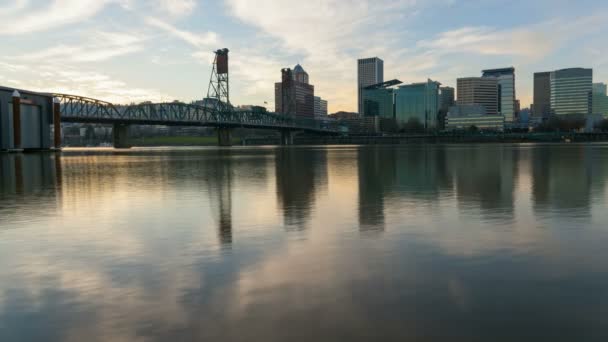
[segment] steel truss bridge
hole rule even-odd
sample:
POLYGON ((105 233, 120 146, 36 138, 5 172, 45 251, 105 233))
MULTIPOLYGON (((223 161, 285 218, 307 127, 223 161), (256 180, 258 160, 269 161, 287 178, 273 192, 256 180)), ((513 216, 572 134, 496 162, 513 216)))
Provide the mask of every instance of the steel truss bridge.
POLYGON ((59 100, 62 122, 134 125, 198 126, 229 128, 235 128, 239 127, 248 128, 314 132, 324 134, 336 134, 345 130, 338 122, 295 118, 285 115, 257 110, 248 110, 232 109, 220 111, 216 109, 198 105, 175 102, 167 103, 145 103, 129 105, 117 105, 107 102, 85 97, 54 93, 50 95, 59 100))

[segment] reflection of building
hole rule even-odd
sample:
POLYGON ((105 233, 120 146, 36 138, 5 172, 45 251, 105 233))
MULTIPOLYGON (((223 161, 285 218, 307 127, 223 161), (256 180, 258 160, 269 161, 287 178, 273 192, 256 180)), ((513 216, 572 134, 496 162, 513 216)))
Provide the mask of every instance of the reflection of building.
POLYGON ((327 184, 327 150, 293 149, 278 149, 276 153, 275 161, 276 169, 277 197, 278 202, 283 214, 285 226, 289 229, 294 228, 299 230, 305 228, 310 216, 311 211, 314 204, 316 192, 327 184))
POLYGON ((480 148, 453 151, 448 155, 449 161, 449 168, 453 173, 455 178, 457 198, 460 206, 467 209, 472 203, 481 209, 485 215, 512 219, 514 212, 514 189, 518 173, 519 151, 509 146, 487 145, 480 148))
POLYGON ((282 81, 279 83, 275 83, 275 112, 305 118, 313 118, 315 114, 314 86, 309 83, 309 74, 298 64, 293 70, 289 69, 282 69, 282 81))
MULTIPOLYGON (((589 214, 591 202, 591 189, 592 181, 606 178, 598 173, 594 180, 593 169, 601 167, 601 163, 594 162, 591 154, 593 149, 582 145, 580 147, 564 149, 557 149, 552 146, 536 146, 532 151, 532 192, 535 211, 540 212, 549 212, 553 209, 559 210, 562 215, 567 214, 564 210, 568 210, 570 214, 589 214)), ((597 157, 595 161, 603 159, 597 157)), ((603 191, 603 183, 601 189, 603 191)))
POLYGON ((497 93, 498 97, 497 101, 498 105, 498 113, 505 117, 505 123, 513 123, 516 116, 516 107, 515 74, 515 70, 512 66, 508 68, 493 69, 487 70, 483 70, 483 78, 496 78, 498 89, 497 93))
POLYGON ((607 85, 604 83, 593 83, 593 107, 592 114, 600 114, 608 118, 608 104, 607 85))
POLYGON ((551 93, 550 72, 539 72, 534 74, 534 95, 532 112, 533 116, 547 118, 551 113, 551 93))
POLYGON ((591 114, 592 106, 592 82, 593 74, 592 69, 576 68, 564 69, 551 72, 550 77, 551 99, 551 107, 552 113, 557 115, 580 114, 591 114))
POLYGON ((398 122, 402 123, 406 123, 411 120, 416 120, 423 125, 425 129, 435 129, 437 126, 437 117, 439 109, 439 91, 440 83, 429 79, 425 82, 399 86, 395 91, 395 116, 398 122))
POLYGON ((469 77, 467 78, 459 78, 457 81, 457 91, 458 97, 457 101, 458 105, 480 105, 484 107, 487 115, 498 115, 498 82, 497 78, 491 77, 469 77))
POLYGON ((376 57, 372 58, 358 59, 358 75, 357 73, 358 81, 358 112, 361 116, 364 110, 363 97, 363 88, 372 85, 384 82, 384 73, 383 60, 376 57))
POLYGON ((315 96, 314 99, 314 113, 315 118, 322 118, 327 116, 328 114, 328 104, 327 100, 323 100, 321 97, 315 96))
POLYGON ((361 231, 382 231, 385 229, 384 224, 384 209, 386 192, 393 187, 395 176, 395 156, 396 150, 393 149, 374 146, 363 147, 358 150, 359 196, 359 222, 361 231))

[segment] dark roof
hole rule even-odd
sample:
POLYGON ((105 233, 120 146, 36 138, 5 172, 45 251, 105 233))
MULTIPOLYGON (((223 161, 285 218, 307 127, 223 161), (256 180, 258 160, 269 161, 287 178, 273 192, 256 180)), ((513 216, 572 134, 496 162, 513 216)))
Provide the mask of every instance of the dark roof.
POLYGON ((403 83, 399 80, 395 79, 393 80, 392 80, 376 84, 365 87, 363 89, 367 90, 376 89, 380 89, 389 87, 401 84, 403 83))
POLYGON ((482 71, 482 72, 484 76, 495 75, 505 75, 512 74, 515 72, 515 68, 513 67, 508 67, 508 68, 488 69, 482 71))

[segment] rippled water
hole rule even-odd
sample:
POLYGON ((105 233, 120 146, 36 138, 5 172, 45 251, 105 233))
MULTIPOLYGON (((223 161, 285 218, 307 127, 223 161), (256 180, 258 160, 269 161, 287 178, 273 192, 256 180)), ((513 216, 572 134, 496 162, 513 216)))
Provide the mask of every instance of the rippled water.
POLYGON ((607 341, 608 333, 608 145, 571 145, 487 145, 199 149, 69 150, 60 155, 46 154, 0 155, 0 341, 446 341, 607 341))

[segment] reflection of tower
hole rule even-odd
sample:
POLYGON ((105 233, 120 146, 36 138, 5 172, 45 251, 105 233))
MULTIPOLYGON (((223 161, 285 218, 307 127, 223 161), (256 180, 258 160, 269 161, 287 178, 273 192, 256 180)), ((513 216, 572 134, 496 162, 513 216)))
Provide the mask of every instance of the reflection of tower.
POLYGON ((289 228, 304 229, 309 218, 311 210, 314 204, 315 197, 315 193, 320 187, 325 185, 327 181, 327 150, 291 149, 279 149, 276 153, 275 163, 276 167, 277 197, 279 205, 283 212, 285 226, 289 228))
POLYGON ((229 88, 229 79, 228 56, 229 50, 225 48, 215 51, 215 58, 210 79, 208 90, 207 98, 216 100, 212 102, 214 113, 225 112, 230 109, 229 88))
POLYGON ((217 159, 211 161, 210 165, 205 168, 208 191, 210 199, 210 205, 218 225, 218 234, 221 244, 226 245, 231 244, 233 239, 232 234, 232 169, 230 151, 226 150, 217 150, 217 159))
POLYGON ((384 200, 386 189, 390 189, 394 183, 395 179, 395 150, 374 146, 360 148, 358 152, 359 190, 359 222, 361 231, 384 231, 384 200))

